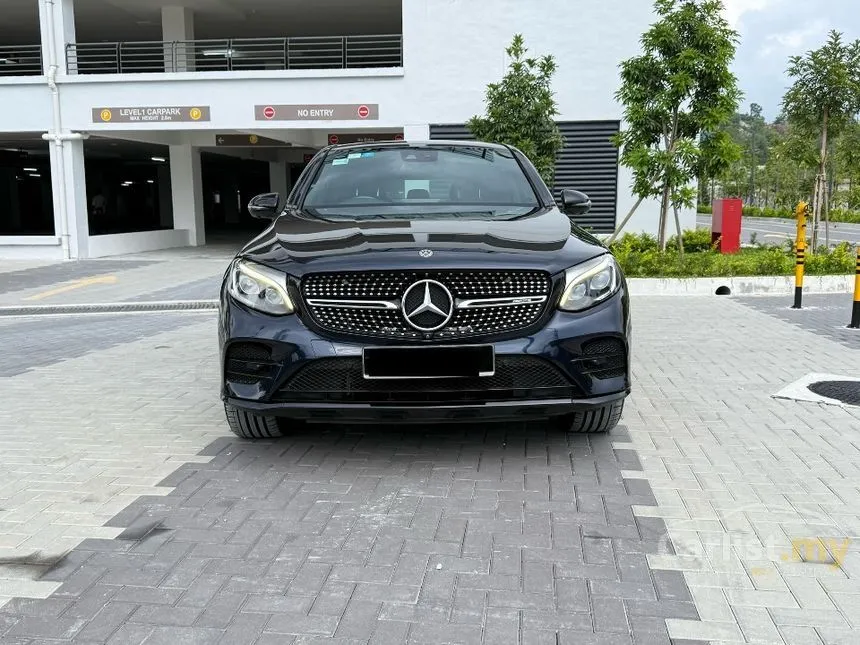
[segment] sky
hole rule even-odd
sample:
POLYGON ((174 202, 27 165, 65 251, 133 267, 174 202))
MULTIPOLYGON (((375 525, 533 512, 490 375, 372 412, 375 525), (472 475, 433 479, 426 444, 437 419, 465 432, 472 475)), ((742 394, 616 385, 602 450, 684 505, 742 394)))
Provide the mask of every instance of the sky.
POLYGON ((734 72, 745 95, 741 110, 746 112, 750 103, 754 102, 762 105, 765 118, 771 120, 779 114, 781 100, 790 82, 785 72, 790 55, 802 54, 823 44, 830 29, 838 29, 850 41, 860 38, 860 0, 761 0, 724 0, 728 19, 740 34, 741 38, 734 67, 734 72))

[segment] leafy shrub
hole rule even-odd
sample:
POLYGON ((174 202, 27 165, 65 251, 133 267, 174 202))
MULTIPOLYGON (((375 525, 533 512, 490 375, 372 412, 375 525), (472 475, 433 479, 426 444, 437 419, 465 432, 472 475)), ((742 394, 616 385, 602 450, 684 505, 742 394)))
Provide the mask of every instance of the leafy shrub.
POLYGON ((820 275, 854 273, 856 257, 854 250, 849 243, 843 242, 828 252, 826 250, 812 255, 808 255, 806 259, 806 273, 813 275, 820 275))
MULTIPOLYGON (((614 244, 612 250, 625 273, 629 278, 648 277, 721 277, 793 275, 795 265, 795 255, 790 243, 788 245, 746 249, 734 254, 724 255, 712 250, 704 250, 685 253, 683 260, 675 247, 667 247, 667 251, 662 253, 655 248, 650 248, 640 251, 633 250, 631 245, 626 246, 614 244)), ((854 272, 854 254, 849 244, 843 244, 831 251, 823 250, 807 258, 806 273, 812 275, 850 274, 854 272)))
MULTIPOLYGON (((697 229, 683 231, 683 240, 685 252, 694 252, 709 251, 713 250, 712 236, 710 229, 697 229)), ((667 248, 672 248, 677 249, 678 245, 677 240, 677 234, 667 241, 667 248)))
MULTIPOLYGON (((743 207, 743 216, 752 217, 795 219, 796 217, 794 210, 785 208, 774 208, 768 207, 764 208, 745 205, 743 207)), ((830 222, 845 223, 860 223, 860 212, 842 209, 831 209, 829 216, 830 222)), ((712 214, 712 206, 705 204, 699 204, 697 210, 699 214, 712 214)))
POLYGON ((627 252, 635 252, 639 253, 658 249, 658 242, 656 237, 647 233, 625 233, 612 244, 612 249, 627 252))

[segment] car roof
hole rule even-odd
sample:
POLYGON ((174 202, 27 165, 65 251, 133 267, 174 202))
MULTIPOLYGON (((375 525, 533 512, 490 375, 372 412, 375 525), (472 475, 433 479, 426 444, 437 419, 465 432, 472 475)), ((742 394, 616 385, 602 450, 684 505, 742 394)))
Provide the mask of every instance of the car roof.
POLYGON ((389 141, 361 142, 357 143, 341 144, 328 145, 327 150, 341 150, 372 147, 377 148, 389 148, 419 146, 464 146, 476 148, 483 148, 499 150, 509 150, 508 146, 501 144, 485 142, 473 140, 393 140, 389 141))

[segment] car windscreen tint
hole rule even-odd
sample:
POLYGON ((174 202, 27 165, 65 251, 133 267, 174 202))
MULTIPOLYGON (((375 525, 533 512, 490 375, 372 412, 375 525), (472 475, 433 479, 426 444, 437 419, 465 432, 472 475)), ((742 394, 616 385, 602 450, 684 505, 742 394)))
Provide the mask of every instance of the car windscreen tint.
POLYGON ((337 151, 328 157, 305 197, 303 207, 324 217, 341 218, 418 217, 512 217, 527 214, 539 206, 535 192, 515 158, 509 150, 462 146, 443 146, 405 147, 370 147, 337 151))

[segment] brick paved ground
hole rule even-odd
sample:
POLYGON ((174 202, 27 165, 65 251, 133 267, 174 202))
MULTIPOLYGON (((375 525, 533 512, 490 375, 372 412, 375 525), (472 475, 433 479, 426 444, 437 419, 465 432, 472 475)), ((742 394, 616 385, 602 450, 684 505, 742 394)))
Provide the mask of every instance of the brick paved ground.
POLYGON ((852 305, 852 294, 804 294, 802 310, 792 310, 793 296, 758 296, 739 298, 738 301, 753 308, 818 334, 823 335, 854 349, 860 349, 860 330, 851 329, 847 327, 851 319, 852 305))
POLYGON ((102 317, 103 335, 65 318, 45 319, 32 327, 32 338, 44 338, 53 360, 26 358, 39 350, 16 320, 0 321, 0 329, 17 335, 4 349, 24 365, 0 380, 0 596, 13 597, 0 612, 0 643, 187 643, 628 643, 858 643, 860 630, 854 609, 860 605, 858 450, 860 411, 771 399, 772 393, 809 371, 855 373, 860 351, 731 299, 635 298, 636 389, 621 428, 608 437, 579 437, 550 432, 538 424, 428 429, 314 427, 278 442, 246 443, 229 438, 218 406, 214 325, 210 314, 102 317), (66 356, 53 334, 71 338, 66 356))

